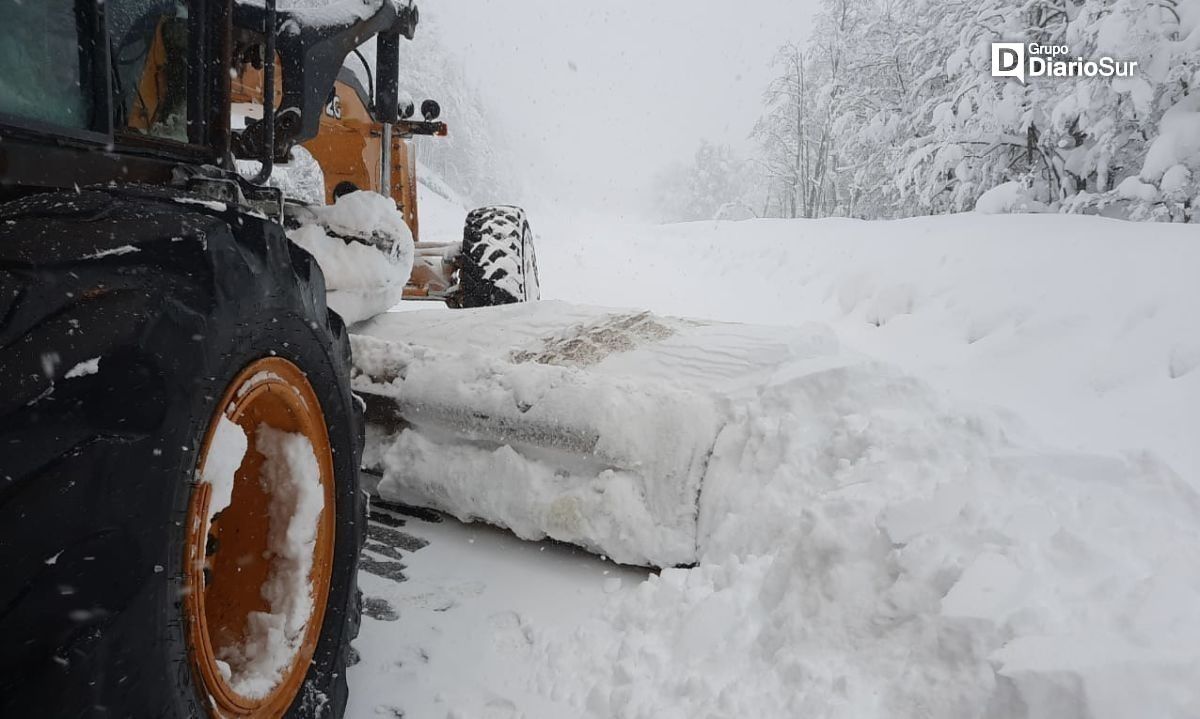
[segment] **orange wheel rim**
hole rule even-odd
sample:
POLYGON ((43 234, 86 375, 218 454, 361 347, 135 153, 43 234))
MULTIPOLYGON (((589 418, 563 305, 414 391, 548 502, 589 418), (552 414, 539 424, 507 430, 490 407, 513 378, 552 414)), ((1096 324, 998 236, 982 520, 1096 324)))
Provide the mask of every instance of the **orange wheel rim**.
POLYGON ((335 502, 332 451, 320 404, 304 373, 288 360, 270 356, 251 363, 229 385, 205 434, 186 523, 184 614, 190 667, 213 717, 282 717, 299 693, 316 649, 324 617, 333 566, 335 502), (210 521, 210 507, 218 490, 200 479, 208 462, 216 463, 214 438, 224 418, 239 426, 246 437, 247 448, 234 476, 229 504, 210 521), (313 530, 301 525, 296 532, 313 537, 310 569, 304 582, 301 560, 288 553, 306 554, 287 544, 293 521, 306 525, 317 497, 322 498, 313 530), (314 462, 264 447, 262 437, 290 437, 293 445, 298 434, 310 444, 314 462), (265 664, 271 671, 262 672, 262 646, 278 646, 261 627, 272 622, 282 624, 286 643, 265 664), (305 586, 311 590, 310 602, 295 592, 282 591, 289 586, 305 586), (280 482, 306 482, 305 492, 280 482), (314 471, 319 475, 319 494, 312 483, 314 471), (301 471, 283 460, 305 464, 301 471), (283 606, 299 609, 281 615, 283 606), (296 511, 289 515, 290 502, 296 502, 296 511))

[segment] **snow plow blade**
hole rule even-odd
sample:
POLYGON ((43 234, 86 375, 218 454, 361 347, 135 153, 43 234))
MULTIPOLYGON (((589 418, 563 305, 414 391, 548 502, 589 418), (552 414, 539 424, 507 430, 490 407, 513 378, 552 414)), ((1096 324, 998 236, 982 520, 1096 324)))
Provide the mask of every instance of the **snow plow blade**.
POLYGON ((797 330, 702 322, 543 301, 470 311, 430 311, 390 313, 353 328, 354 366, 353 387, 368 403, 368 440, 363 463, 382 477, 377 490, 383 498, 441 510, 467 521, 478 519, 508 528, 527 540, 548 537, 575 544, 623 563, 665 567, 693 563, 697 557, 697 520, 705 471, 734 395, 752 391, 784 359, 827 353, 835 341, 826 330, 797 330))

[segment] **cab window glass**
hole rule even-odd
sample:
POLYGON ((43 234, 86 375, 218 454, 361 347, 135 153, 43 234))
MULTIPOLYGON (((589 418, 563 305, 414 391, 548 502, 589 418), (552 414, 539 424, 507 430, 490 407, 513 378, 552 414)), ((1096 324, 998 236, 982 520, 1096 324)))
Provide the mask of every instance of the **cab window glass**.
POLYGON ((0 93, 0 113, 29 121, 42 122, 79 129, 95 129, 93 121, 94 96, 89 55, 83 48, 92 48, 92 40, 85 29, 85 16, 77 6, 76 0, 0 0, 0 93))
POLYGON ((107 7, 113 68, 114 126, 119 130, 185 142, 189 139, 188 94, 188 69, 189 19, 187 3, 180 0, 108 0, 107 7))

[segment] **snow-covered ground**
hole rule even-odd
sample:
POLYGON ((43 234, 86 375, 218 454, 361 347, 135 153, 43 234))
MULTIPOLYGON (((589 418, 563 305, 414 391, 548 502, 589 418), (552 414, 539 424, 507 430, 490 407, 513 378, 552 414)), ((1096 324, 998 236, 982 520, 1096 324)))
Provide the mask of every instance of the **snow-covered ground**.
POLYGON ((772 325, 795 325, 813 320, 829 324, 844 345, 896 366, 956 396, 1013 411, 1043 438, 1067 449, 1106 451, 1147 448, 1157 453, 1200 490, 1200 371, 1200 336, 1194 330, 1200 292, 1194 269, 1200 264, 1200 232, 1190 227, 1052 215, 985 216, 970 214, 885 222, 846 220, 701 223, 658 227, 549 225, 539 250, 545 297, 650 310, 663 314, 772 325))
POLYGON ((452 520, 432 524, 409 518, 405 532, 430 544, 404 557, 406 582, 363 571, 359 581, 370 606, 384 606, 383 618, 364 617, 361 633, 354 645, 363 658, 350 672, 351 697, 346 717, 418 717, 466 719, 573 716, 572 708, 541 695, 530 681, 534 647, 531 637, 544 626, 571 626, 602 607, 609 594, 644 581, 648 572, 614 565, 570 546, 527 542, 483 524, 462 525, 452 520))
MULTIPOLYGON (((965 215, 884 223, 762 221, 651 227, 541 220, 537 225, 544 297, 679 316, 780 327, 752 330, 760 337, 824 337, 812 352, 784 356, 735 392, 715 384, 708 388, 720 423, 699 495, 696 531, 697 566, 648 576, 453 520, 421 529, 431 544, 406 557, 408 582, 384 587, 364 573, 367 595, 391 596, 399 618, 366 621, 358 646, 364 661, 351 671, 352 716, 491 717, 1200 717, 1200 514, 1200 350, 1191 316, 1200 305, 1200 239, 1188 228, 1074 217, 965 215)), ((689 377, 658 374, 653 386, 704 394, 689 377)), ((669 347, 670 337, 648 336, 636 347, 669 347)), ((630 427, 647 426, 651 416, 626 416, 630 427)), ((721 359, 689 357, 703 367, 721 359)), ((499 361, 479 350, 480 364, 499 361)))

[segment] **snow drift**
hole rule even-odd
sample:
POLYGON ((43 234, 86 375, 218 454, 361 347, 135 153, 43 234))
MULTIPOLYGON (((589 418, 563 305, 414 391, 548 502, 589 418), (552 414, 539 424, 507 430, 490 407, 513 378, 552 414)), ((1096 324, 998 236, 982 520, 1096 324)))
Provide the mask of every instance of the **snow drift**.
POLYGON ((920 381, 870 362, 783 372, 740 408, 717 441, 700 496, 700 565, 694 570, 666 570, 609 607, 607 613, 566 637, 548 638, 543 646, 544 690, 596 717, 795 716, 850 717, 1187 717, 1198 709, 1200 572, 1188 557, 1200 548, 1200 497, 1166 466, 1144 454, 1098 456, 1056 451, 1031 440, 995 415, 957 410, 920 381))
POLYGON ((712 223, 645 229, 603 228, 572 243, 545 242, 546 292, 590 301, 605 295, 667 313, 686 312, 727 320, 823 324, 841 349, 823 358, 784 362, 749 394, 727 405, 700 493, 697 568, 670 570, 615 598, 603 613, 579 627, 538 634, 538 687, 590 717, 1073 717, 1099 719, 1200 716, 1200 569, 1191 558, 1200 550, 1200 374, 1191 336, 1200 290, 1192 275, 1200 254, 1193 231, 1088 218, 964 215, 882 223, 848 221, 712 223), (593 242, 622 235, 622 252, 590 252, 593 242), (671 275, 670 292, 654 280, 671 275))

